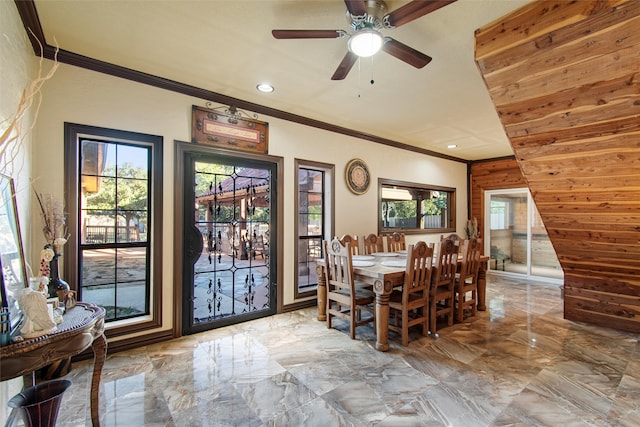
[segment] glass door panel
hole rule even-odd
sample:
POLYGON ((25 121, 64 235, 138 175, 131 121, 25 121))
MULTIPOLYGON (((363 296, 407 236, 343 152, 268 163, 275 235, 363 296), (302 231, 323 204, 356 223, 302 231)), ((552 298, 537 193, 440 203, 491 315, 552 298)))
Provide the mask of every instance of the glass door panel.
POLYGON ((489 226, 488 241, 490 249, 491 268, 496 270, 526 273, 527 259, 527 247, 526 243, 527 229, 527 192, 522 192, 505 193, 493 194, 488 198, 490 217, 489 226))
POLYGON ((527 189, 515 189, 509 190, 489 191, 485 193, 486 207, 485 218, 489 219, 485 225, 485 236, 489 236, 485 243, 485 252, 490 254, 490 269, 499 272, 518 274, 543 278, 562 279, 563 274, 541 218, 527 189))

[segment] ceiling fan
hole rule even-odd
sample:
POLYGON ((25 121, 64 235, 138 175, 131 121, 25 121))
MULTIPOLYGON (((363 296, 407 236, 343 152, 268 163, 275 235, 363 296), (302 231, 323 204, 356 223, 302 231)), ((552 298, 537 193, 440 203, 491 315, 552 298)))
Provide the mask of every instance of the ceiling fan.
POLYGON ((430 62, 433 58, 389 37, 383 36, 381 30, 395 28, 412 21, 451 3, 457 0, 414 0, 388 13, 386 3, 381 0, 344 0, 347 8, 347 17, 351 33, 341 30, 271 30, 275 39, 310 39, 333 38, 348 38, 348 51, 333 75, 331 80, 341 80, 345 78, 359 57, 368 57, 381 50, 417 68, 422 68, 430 62))

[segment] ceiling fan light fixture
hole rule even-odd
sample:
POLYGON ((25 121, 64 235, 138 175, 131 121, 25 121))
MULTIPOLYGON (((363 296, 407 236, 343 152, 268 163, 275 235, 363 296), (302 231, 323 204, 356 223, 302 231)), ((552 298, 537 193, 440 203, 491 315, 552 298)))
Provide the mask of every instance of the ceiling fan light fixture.
POLYGON ((383 42, 383 37, 381 33, 374 29, 362 29, 349 37, 348 46, 349 50, 359 57, 369 57, 375 54, 381 49, 383 42))

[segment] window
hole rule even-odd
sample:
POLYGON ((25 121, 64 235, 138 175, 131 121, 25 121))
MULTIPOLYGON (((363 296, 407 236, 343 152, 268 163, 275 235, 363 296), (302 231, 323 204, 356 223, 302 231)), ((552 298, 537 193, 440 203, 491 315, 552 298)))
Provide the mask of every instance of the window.
POLYGON ((455 232, 456 227, 455 220, 455 189, 451 188, 418 184, 384 179, 379 179, 379 232, 386 232, 401 231, 405 233, 444 232, 455 232))
POLYGON ((74 250, 65 254, 66 269, 79 294, 79 299, 104 307, 106 311, 105 322, 126 321, 117 325, 136 324, 136 326, 125 328, 122 333, 160 326, 161 274, 161 248, 159 234, 161 222, 161 191, 162 137, 79 125, 65 124, 67 181, 65 190, 69 212, 69 227, 74 250))
POLYGON ((333 178, 334 166, 313 162, 307 162, 300 160, 296 160, 296 245, 297 249, 296 276, 295 298, 304 297, 314 295, 318 282, 316 272, 316 260, 322 258, 322 242, 331 238, 333 225, 333 178))
POLYGON ((492 198, 490 204, 490 230, 504 230, 508 229, 509 225, 509 220, 508 215, 509 209, 509 205, 506 201, 502 199, 492 198))

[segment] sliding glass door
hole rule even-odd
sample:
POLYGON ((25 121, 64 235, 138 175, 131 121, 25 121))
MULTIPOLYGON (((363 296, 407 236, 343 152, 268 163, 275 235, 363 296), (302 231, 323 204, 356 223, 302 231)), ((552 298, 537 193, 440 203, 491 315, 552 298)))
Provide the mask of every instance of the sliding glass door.
POLYGON ((492 191, 486 191, 485 196, 485 253, 490 254, 490 269, 498 273, 523 275, 530 278, 534 278, 560 283, 563 278, 563 273, 541 218, 527 188, 492 191))

